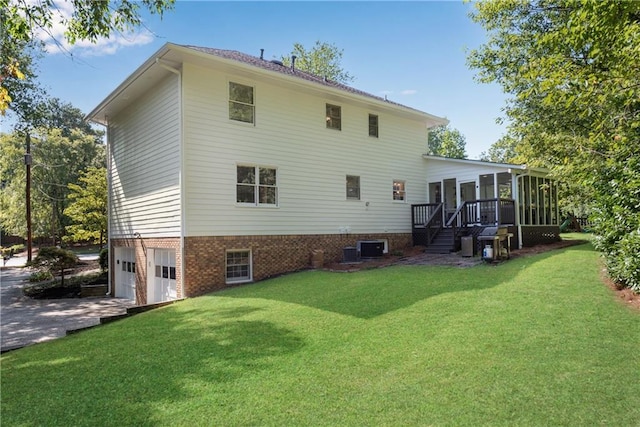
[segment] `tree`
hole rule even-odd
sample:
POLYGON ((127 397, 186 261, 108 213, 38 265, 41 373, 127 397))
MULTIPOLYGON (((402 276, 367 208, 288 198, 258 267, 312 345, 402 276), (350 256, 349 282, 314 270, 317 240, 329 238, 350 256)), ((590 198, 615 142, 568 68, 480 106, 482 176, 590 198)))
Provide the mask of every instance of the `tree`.
MULTIPOLYGON (((77 182, 81 172, 90 166, 103 167, 105 160, 104 146, 95 143, 95 137, 76 130, 72 131, 70 137, 63 137, 60 129, 49 130, 38 128, 32 141, 32 187, 33 237, 49 237, 56 243, 63 236, 68 220, 63 213, 67 204, 68 184, 77 182)), ((24 155, 24 139, 18 132, 0 135, 0 150, 3 154, 0 158, 0 179, 4 184, 4 189, 0 194, 0 225, 8 234, 26 236, 24 184, 25 180, 24 155)))
POLYGON ((37 256, 30 265, 35 268, 51 272, 52 271, 59 272, 61 279, 61 285, 64 286, 64 274, 66 270, 75 266, 78 262, 78 258, 73 252, 63 249, 55 247, 41 247, 37 256))
MULTIPOLYGON (((12 75, 19 76, 22 64, 13 56, 4 54, 10 47, 32 43, 41 34, 51 35, 54 27, 61 25, 66 28, 65 39, 70 45, 83 40, 94 42, 103 37, 107 38, 114 32, 125 33, 142 25, 141 7, 152 13, 162 16, 163 12, 173 7, 174 0, 141 0, 137 1, 123 0, 102 1, 84 0, 74 0, 61 5, 55 0, 24 1, 20 0, 0 0, 0 20, 4 29, 0 35, 2 40, 3 54, 0 60, 0 97, 5 100, 17 99, 9 87, 5 85, 5 78, 12 75)), ((0 103, 0 113, 6 110, 6 104, 0 103)))
POLYGON ((101 248, 104 244, 107 230, 107 189, 106 168, 88 167, 79 178, 80 184, 73 183, 67 184, 70 191, 67 196, 68 204, 63 213, 71 220, 71 224, 66 227, 67 235, 65 240, 78 241, 91 241, 99 243, 101 248))
POLYGON ((480 155, 480 160, 489 162, 513 164, 526 163, 518 153, 517 148, 518 142, 516 138, 511 135, 506 134, 493 144, 490 147, 487 152, 482 152, 480 155))
POLYGON ((444 126, 439 126, 429 130, 428 139, 428 154, 433 155, 452 158, 464 159, 467 157, 466 152, 466 138, 457 129, 453 129, 448 125, 444 126))
POLYGON ((295 43, 292 51, 289 56, 284 56, 280 59, 286 66, 291 66, 291 57, 296 55, 295 67, 303 71, 341 83, 347 84, 353 81, 355 78, 342 68, 341 63, 343 51, 334 44, 324 42, 316 41, 314 46, 309 51, 299 43, 295 43))
POLYGON ((484 26, 489 35, 487 43, 470 53, 468 63, 479 71, 479 81, 499 83, 510 97, 505 108, 514 132, 529 155, 548 167, 565 180, 582 186, 594 213, 597 246, 605 255, 609 272, 615 280, 640 291, 640 181, 640 2, 610 1, 537 0, 533 1, 496 1, 478 2, 472 19, 484 26))

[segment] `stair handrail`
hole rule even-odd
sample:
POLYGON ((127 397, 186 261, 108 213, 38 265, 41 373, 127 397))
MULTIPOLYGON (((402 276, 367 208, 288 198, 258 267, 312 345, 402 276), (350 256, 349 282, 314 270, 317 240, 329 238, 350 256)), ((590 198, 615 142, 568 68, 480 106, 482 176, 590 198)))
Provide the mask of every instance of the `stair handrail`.
POLYGON ((443 227, 442 215, 443 209, 443 205, 441 202, 433 211, 425 223, 425 228, 427 235, 427 245, 430 244, 438 233, 443 227), (431 232, 435 225, 436 231, 433 233, 431 232))
POLYGON ((452 228, 453 230, 454 240, 457 233, 457 227, 463 227, 467 225, 467 221, 462 219, 462 214, 465 210, 467 203, 466 201, 459 206, 449 220, 447 221, 446 226, 448 228, 452 228))

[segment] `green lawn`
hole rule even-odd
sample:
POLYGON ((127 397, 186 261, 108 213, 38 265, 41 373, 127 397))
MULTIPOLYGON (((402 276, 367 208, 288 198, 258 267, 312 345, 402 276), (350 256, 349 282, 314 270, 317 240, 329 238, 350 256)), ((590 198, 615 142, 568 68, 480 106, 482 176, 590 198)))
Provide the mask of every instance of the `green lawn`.
POLYGON ((5 354, 1 359, 1 418, 3 426, 64 426, 251 425, 348 426, 467 425, 640 426, 640 313, 622 305, 599 279, 598 255, 587 244, 491 266, 483 265, 467 269, 423 266, 399 266, 352 273, 302 272, 193 299, 54 341, 5 354))

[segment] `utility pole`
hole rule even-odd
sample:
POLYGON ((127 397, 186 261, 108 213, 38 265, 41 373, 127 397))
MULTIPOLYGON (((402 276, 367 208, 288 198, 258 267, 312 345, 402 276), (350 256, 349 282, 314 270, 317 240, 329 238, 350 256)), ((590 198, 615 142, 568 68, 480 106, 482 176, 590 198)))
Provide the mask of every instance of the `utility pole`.
POLYGON ((29 264, 32 260, 32 235, 31 212, 31 166, 32 162, 31 151, 31 140, 29 132, 27 130, 26 137, 26 153, 24 159, 26 167, 26 210, 27 232, 27 261, 29 264))

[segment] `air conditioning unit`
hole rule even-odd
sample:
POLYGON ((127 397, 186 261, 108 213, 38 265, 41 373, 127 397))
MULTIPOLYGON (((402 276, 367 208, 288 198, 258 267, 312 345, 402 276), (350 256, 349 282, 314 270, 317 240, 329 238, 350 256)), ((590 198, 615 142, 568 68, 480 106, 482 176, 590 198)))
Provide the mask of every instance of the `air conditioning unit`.
POLYGON ((385 246, 385 242, 381 240, 375 241, 362 241, 358 242, 360 249, 360 256, 363 258, 369 258, 382 257, 384 253, 385 246))
POLYGON ((343 262, 348 263, 353 262, 357 262, 358 260, 358 252, 356 247, 344 247, 343 250, 343 262))

